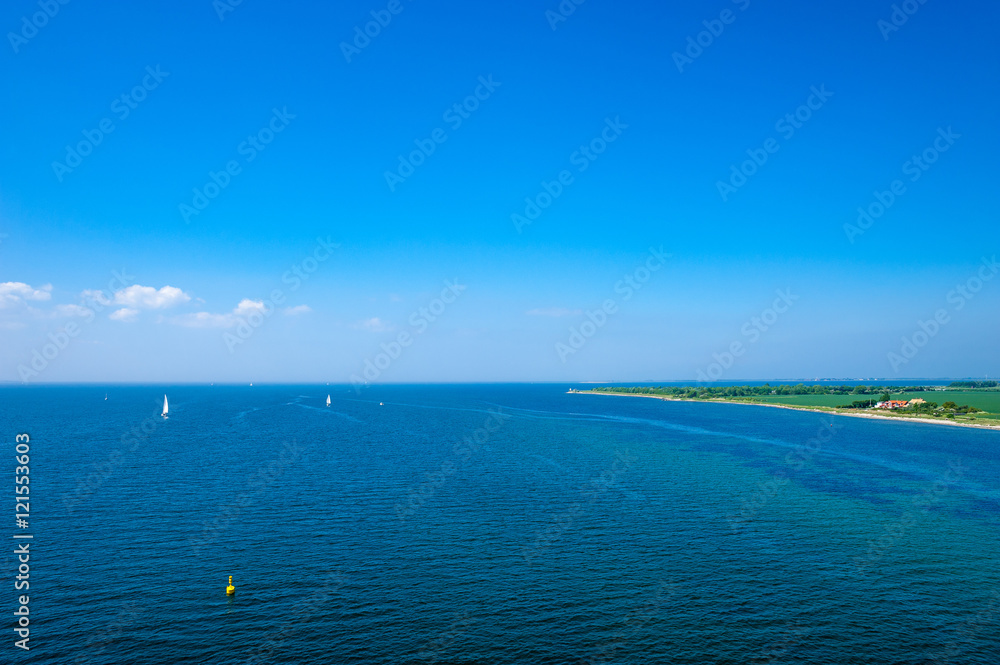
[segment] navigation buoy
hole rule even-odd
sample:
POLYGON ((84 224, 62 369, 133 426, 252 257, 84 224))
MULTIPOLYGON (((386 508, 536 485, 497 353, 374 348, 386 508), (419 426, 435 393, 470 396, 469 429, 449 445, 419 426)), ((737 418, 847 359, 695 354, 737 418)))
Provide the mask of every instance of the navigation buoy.
POLYGON ((229 579, 229 584, 226 589, 226 594, 229 595, 234 595, 235 591, 235 587, 232 584, 232 577, 230 574, 229 579))

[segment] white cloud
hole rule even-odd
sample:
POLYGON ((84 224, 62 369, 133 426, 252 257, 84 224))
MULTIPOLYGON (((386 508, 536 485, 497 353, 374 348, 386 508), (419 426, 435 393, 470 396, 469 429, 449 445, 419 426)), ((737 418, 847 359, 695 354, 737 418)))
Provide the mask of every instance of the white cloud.
POLYGON ((85 317, 92 316, 93 312, 88 308, 81 305, 71 304, 63 304, 55 306, 54 316, 59 317, 85 317))
POLYGON ((38 301, 51 299, 52 284, 48 284, 36 289, 25 283, 19 282, 4 282, 0 284, 0 307, 16 304, 28 300, 33 300, 38 301))
POLYGON ((134 285, 115 292, 114 297, 115 304, 133 308, 146 309, 162 309, 185 303, 191 300, 190 296, 177 287, 165 286, 158 290, 153 287, 134 285))
MULTIPOLYGON (((266 317, 274 311, 265 301, 243 298, 231 312, 218 314, 207 312, 199 312, 175 316, 161 320, 177 325, 193 328, 223 328, 235 326, 241 320, 256 314, 266 317)), ((313 310, 307 305, 299 305, 282 310, 285 315, 293 316, 308 313, 313 310)))
POLYGON ((532 316, 560 317, 578 315, 584 313, 579 309, 572 310, 565 308, 561 308, 554 307, 550 308, 536 308, 525 312, 525 314, 532 316))
POLYGON ((246 298, 239 302, 235 308, 229 313, 218 314, 207 312, 200 312, 175 316, 166 320, 171 323, 185 327, 200 328, 218 328, 231 327, 237 324, 241 318, 245 318, 256 313, 267 316, 267 307, 263 300, 253 300, 246 298))
POLYGON ((207 312, 199 312, 172 317, 169 322, 186 327, 198 328, 219 327, 230 327, 236 324, 237 318, 231 314, 214 314, 207 312))
POLYGON ((359 322, 353 327, 371 332, 384 332, 393 329, 393 326, 383 321, 378 317, 373 317, 359 322))
POLYGON ((266 307, 262 299, 257 301, 249 299, 242 299, 233 311, 236 316, 244 317, 256 312, 265 313, 266 307))
POLYGON ((124 308, 116 310, 108 316, 112 320, 123 322, 134 322, 139 313, 139 310, 131 308, 124 308))

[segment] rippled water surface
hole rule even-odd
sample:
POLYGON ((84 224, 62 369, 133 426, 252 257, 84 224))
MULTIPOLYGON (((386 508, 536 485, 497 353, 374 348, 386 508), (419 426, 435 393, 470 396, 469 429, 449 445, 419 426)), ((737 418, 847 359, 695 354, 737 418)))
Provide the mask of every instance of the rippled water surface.
MULTIPOLYGON (((12 489, 14 433, 31 434, 31 662, 38 663, 846 663, 1000 663, 1000 432, 830 416, 762 407, 569 394, 559 385, 381 386, 356 393, 346 386, 42 387, 0 389, 0 422, 12 489), (170 396, 170 419, 159 418, 164 391, 170 396), (224 593, 229 574, 238 590, 233 598, 224 593)), ((3 653, 21 659, 9 617, 3 653)), ((4 556, 5 586, 14 580, 16 557, 4 556)), ((9 586, 2 610, 11 618, 16 596, 9 586)))

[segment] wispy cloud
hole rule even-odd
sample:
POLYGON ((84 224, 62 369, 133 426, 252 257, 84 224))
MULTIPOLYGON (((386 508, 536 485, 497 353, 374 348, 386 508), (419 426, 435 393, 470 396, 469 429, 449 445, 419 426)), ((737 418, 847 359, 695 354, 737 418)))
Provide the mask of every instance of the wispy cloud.
POLYGON ((359 322, 353 326, 357 329, 365 330, 371 332, 385 332, 393 329, 392 325, 382 320, 378 317, 373 317, 359 322))
POLYGON ((0 284, 0 307, 5 307, 21 303, 28 300, 37 301, 46 301, 51 299, 51 292, 53 288, 52 284, 47 284, 36 289, 25 283, 19 282, 4 282, 0 284))
MULTIPOLYGON (((265 316, 269 314, 268 305, 262 300, 255 300, 244 297, 231 312, 225 313, 195 312, 172 317, 162 320, 177 325, 193 328, 222 328, 235 326, 241 320, 256 314, 265 316)), ((308 313, 312 311, 308 305, 300 305, 283 309, 284 314, 292 316, 308 313)))
POLYGON ((73 304, 61 304, 54 307, 53 316, 58 317, 86 317, 93 314, 93 311, 84 306, 73 304))
POLYGON ((574 316, 582 314, 584 310, 578 309, 572 309, 552 307, 553 308, 537 308, 526 311, 525 314, 531 316, 559 317, 568 316, 574 316))
POLYGON ((121 322, 131 322, 135 321, 139 313, 139 310, 131 308, 122 308, 113 312, 109 315, 109 319, 121 322))
POLYGON ((231 327, 237 323, 237 317, 232 314, 215 314, 207 312, 199 312, 175 316, 165 320, 170 323, 184 327, 199 328, 222 327, 231 327))

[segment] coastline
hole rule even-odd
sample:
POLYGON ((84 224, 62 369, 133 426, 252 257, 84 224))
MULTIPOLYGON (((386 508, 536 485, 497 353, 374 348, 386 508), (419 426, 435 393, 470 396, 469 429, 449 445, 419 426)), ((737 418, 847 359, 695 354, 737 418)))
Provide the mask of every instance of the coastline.
POLYGON ((842 411, 828 410, 806 406, 788 405, 726 400, 705 400, 683 399, 658 395, 617 393, 571 390, 566 394, 581 394, 629 397, 643 397, 667 401, 701 403, 721 403, 754 406, 760 406, 812 412, 850 417, 886 420, 897 422, 911 422, 991 430, 1000 430, 1000 424, 996 425, 957 422, 945 420, 935 420, 902 416, 891 416, 867 413, 846 413, 842 411))

